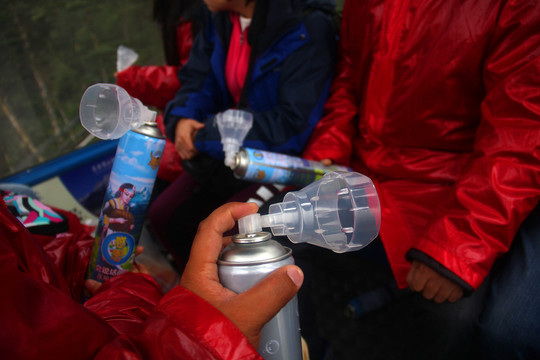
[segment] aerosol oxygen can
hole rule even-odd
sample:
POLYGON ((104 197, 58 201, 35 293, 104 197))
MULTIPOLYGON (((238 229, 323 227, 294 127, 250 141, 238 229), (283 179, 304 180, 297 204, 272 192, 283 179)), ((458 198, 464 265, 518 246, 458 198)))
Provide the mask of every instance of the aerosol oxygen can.
MULTIPOLYGON (((222 284, 227 288, 237 293, 246 291, 275 270, 285 265, 294 264, 291 249, 281 245, 276 241, 271 239, 271 234, 267 232, 259 232, 255 233, 234 235, 232 239, 233 243, 223 250, 218 261, 219 276, 222 284)), ((266 360, 302 360, 301 336, 300 332, 297 297, 295 296, 271 321, 266 324, 262 330, 258 352, 266 360)))
POLYGON ((155 122, 147 122, 137 128, 130 130, 120 138, 110 176, 108 185, 95 235, 95 240, 90 261, 87 272, 87 278, 102 282, 131 269, 133 261, 135 248, 139 240, 148 205, 153 188, 165 143, 165 139, 155 122))
POLYGON ((232 169, 237 178, 256 182, 297 186, 305 186, 318 180, 325 174, 330 171, 353 171, 346 167, 337 165, 325 166, 322 163, 288 155, 248 148, 241 148, 237 153, 235 159, 235 163, 232 169))

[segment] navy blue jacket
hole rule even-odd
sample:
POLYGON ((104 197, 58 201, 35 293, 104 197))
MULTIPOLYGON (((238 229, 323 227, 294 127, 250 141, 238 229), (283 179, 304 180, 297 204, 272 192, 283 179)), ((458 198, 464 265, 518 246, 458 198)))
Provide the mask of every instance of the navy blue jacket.
MULTIPOLYGON (((266 24, 254 39, 248 39, 256 56, 248 87, 246 109, 254 114, 253 126, 244 142, 243 146, 295 155, 300 155, 316 124, 322 116, 323 107, 328 95, 336 58, 336 32, 331 16, 318 9, 305 10, 299 1, 281 0, 267 0, 266 24)), ((214 114, 237 107, 227 89, 224 72, 232 25, 228 12, 211 13, 207 11, 207 23, 195 41, 188 61, 178 74, 181 86, 175 97, 168 105, 165 112, 166 135, 174 141, 176 124, 182 118, 191 118, 205 123, 205 128, 199 130, 195 138, 195 146, 199 151, 221 160, 224 156, 219 132, 214 119, 214 114)), ((250 37, 255 25, 255 15, 250 30, 250 37)))

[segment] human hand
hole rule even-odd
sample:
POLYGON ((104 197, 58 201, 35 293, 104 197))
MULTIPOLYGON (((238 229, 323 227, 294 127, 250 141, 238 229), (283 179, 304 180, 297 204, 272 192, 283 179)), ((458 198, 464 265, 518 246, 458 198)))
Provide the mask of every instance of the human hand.
POLYGON ((420 261, 413 260, 411 267, 406 279, 409 286, 412 291, 421 292, 426 299, 433 300, 437 303, 442 303, 446 301, 453 303, 460 299, 463 295, 463 289, 457 284, 437 272, 420 261))
POLYGON ((254 348, 258 347, 262 327, 270 320, 292 299, 299 289, 303 281, 303 274, 297 266, 289 265, 279 268, 249 290, 239 294, 227 289, 219 282, 217 260, 222 249, 231 242, 230 237, 224 238, 222 234, 233 227, 237 219, 257 211, 257 206, 252 203, 229 203, 217 209, 205 220, 200 225, 192 247, 190 257, 179 284, 207 301, 219 310, 233 322, 248 339, 250 343, 254 348))
POLYGON ((333 160, 329 159, 322 159, 320 162, 325 166, 329 166, 333 164, 333 160))
POLYGON ((175 147, 182 159, 188 160, 195 156, 198 152, 194 145, 194 138, 197 132, 201 129, 205 127, 205 125, 193 119, 189 119, 185 118, 187 119, 182 119, 177 123, 175 131, 175 147))
MULTIPOLYGON (((87 279, 85 282, 85 287, 92 296, 95 294, 102 285, 102 283, 92 279, 87 279)), ((143 264, 138 263, 134 260, 132 268, 130 271, 134 273, 138 273, 149 274, 148 268, 143 264)), ((135 260, 144 250, 144 246, 137 246, 135 250, 135 260)))

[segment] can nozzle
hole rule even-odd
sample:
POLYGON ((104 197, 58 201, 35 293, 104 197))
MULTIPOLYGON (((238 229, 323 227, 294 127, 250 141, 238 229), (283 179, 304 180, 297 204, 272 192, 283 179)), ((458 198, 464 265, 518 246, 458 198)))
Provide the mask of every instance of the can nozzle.
POLYGON ((131 97, 123 88, 113 84, 99 83, 91 86, 86 90, 81 99, 79 111, 80 119, 81 123, 85 129, 93 135, 101 139, 116 139, 122 137, 125 133, 131 129, 135 129, 147 122, 155 121, 156 117, 156 112, 152 111, 142 104, 140 100, 131 97))
POLYGON ((241 146, 245 137, 251 128, 253 121, 253 115, 246 111, 230 109, 216 115, 217 122, 225 155, 225 165, 231 168, 235 167, 235 157, 241 146))
POLYGON ((287 193, 283 202, 270 205, 268 215, 252 214, 238 220, 238 224, 240 233, 251 233, 260 231, 264 228, 270 228, 275 236, 285 235, 294 243, 301 243, 305 242, 332 250, 339 253, 356 250, 365 246, 378 236, 380 225, 380 207, 378 197, 372 181, 367 177, 361 174, 353 172, 329 172, 319 180, 298 191, 287 193))

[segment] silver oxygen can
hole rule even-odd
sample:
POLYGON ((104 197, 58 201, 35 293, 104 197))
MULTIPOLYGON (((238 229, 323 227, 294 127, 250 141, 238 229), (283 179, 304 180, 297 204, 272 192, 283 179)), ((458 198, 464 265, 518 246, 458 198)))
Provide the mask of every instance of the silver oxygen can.
MULTIPOLYGON (((119 142, 109 180, 108 186, 95 235, 95 240, 87 272, 87 278, 102 282, 131 269, 134 257, 134 251, 140 237, 147 210, 165 143, 165 138, 155 122, 147 122, 136 129, 132 129, 123 135, 119 142)), ((85 294, 83 299, 89 295, 85 294)))
MULTIPOLYGON (((267 232, 258 232, 250 234, 239 234, 232 236, 233 243, 223 250, 218 260, 218 270, 221 283, 227 288, 237 293, 245 292, 275 270, 285 265, 294 264, 291 249, 283 246, 271 238, 271 234, 267 232)), ((266 324, 262 330, 258 352, 266 360, 302 360, 301 336, 300 332, 297 297, 295 296, 279 313, 266 324)))
POLYGON ((320 179, 329 171, 353 171, 347 167, 337 165, 325 166, 319 162, 288 155, 248 148, 241 148, 236 155, 233 171, 237 178, 256 182, 297 186, 306 186, 320 179))

